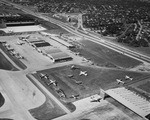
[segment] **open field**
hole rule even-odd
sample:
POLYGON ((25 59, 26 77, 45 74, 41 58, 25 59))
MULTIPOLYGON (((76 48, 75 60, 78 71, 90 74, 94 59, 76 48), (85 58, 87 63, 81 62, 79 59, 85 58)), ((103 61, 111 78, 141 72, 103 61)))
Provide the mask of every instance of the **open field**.
MULTIPOLYGON (((132 76, 135 79, 132 81, 125 81, 125 86, 145 78, 150 77, 148 74, 125 71, 109 69, 102 68, 98 68, 82 66, 76 65, 79 69, 72 70, 70 65, 67 66, 59 67, 41 71, 37 71, 37 74, 34 75, 41 83, 46 85, 46 80, 42 79, 41 81, 40 77, 40 73, 48 74, 50 78, 51 79, 56 80, 58 83, 59 88, 61 88, 64 92, 66 95, 66 101, 74 101, 70 98, 72 94, 73 95, 79 95, 79 98, 84 98, 91 95, 98 93, 99 93, 99 89, 102 88, 106 90, 110 88, 117 87, 121 86, 117 84, 116 79, 120 79, 124 80, 126 75, 132 76), (87 71, 88 75, 89 76, 83 76, 85 75, 79 76, 80 71, 87 71), (82 83, 83 84, 78 85, 75 81, 81 81, 82 83), (73 75, 73 77, 67 77, 71 75, 73 75)), ((51 89, 54 90, 52 86, 47 86, 51 89)), ((56 93, 54 92, 52 93, 56 94, 54 95, 58 97, 56 93)))
POLYGON ((76 52, 79 52, 81 55, 97 64, 97 65, 102 66, 111 67, 128 68, 132 68, 141 64, 142 62, 139 61, 124 55, 114 51, 102 46, 92 42, 90 41, 84 40, 80 42, 85 46, 83 46, 81 47, 77 49, 78 48, 72 49, 72 50, 76 52))

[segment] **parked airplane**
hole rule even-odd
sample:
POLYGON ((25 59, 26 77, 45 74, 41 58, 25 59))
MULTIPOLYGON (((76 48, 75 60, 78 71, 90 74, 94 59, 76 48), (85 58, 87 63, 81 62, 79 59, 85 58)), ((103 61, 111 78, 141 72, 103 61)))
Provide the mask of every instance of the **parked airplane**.
POLYGON ((20 59, 24 59, 24 57, 20 55, 17 57, 20 59))
POLYGON ((43 52, 39 49, 35 49, 40 53, 41 53, 43 52))
POLYGON ((9 47, 5 47, 7 48, 7 51, 14 51, 14 48, 9 47))
POLYGON ((81 85, 82 83, 82 81, 74 80, 77 85, 81 85))
POLYGON ((14 51, 10 51, 10 54, 14 56, 16 56, 17 53, 14 51))
POLYGON ((80 55, 80 52, 76 52, 75 55, 80 55))
POLYGON ((69 98, 78 99, 79 97, 79 95, 71 95, 71 97, 69 98))
POLYGON ((49 85, 54 84, 52 85, 57 86, 57 82, 54 80, 50 79, 47 85, 49 85))
POLYGON ((127 75, 125 75, 125 80, 131 80, 132 82, 133 78, 127 75))
POLYGON ((87 72, 88 71, 80 71, 79 76, 83 75, 86 76, 88 75, 87 72))
POLYGON ((22 57, 18 52, 16 55, 16 57, 19 59, 24 59, 23 55, 22 57))
POLYGON ((91 102, 100 102, 102 98, 99 96, 92 96, 91 99, 90 103, 91 102))
POLYGON ((14 33, 14 31, 12 30, 8 30, 8 33, 14 33))
POLYGON ((25 36, 19 37, 20 40, 27 41, 25 40, 29 39, 30 36, 28 35, 29 36, 25 36))
POLYGON ((71 74, 72 75, 68 75, 69 78, 73 78, 75 76, 71 74))
POLYGON ((71 68, 71 70, 79 69, 81 68, 74 66, 76 65, 72 65, 71 68))
POLYGON ((66 98, 66 95, 62 89, 58 89, 57 91, 56 89, 56 92, 59 96, 60 97, 66 98))
POLYGON ((17 41, 17 45, 21 45, 25 44, 25 43, 17 41))
POLYGON ((122 84, 126 83, 120 79, 116 79, 117 83, 118 84, 122 83, 122 84))
POLYGON ((28 44, 31 46, 34 44, 29 42, 28 44))
POLYGON ((42 79, 43 78, 48 79, 49 78, 47 74, 40 73, 40 78, 42 79))
POLYGON ((4 45, 5 47, 9 47, 11 46, 7 43, 5 43, 4 45))

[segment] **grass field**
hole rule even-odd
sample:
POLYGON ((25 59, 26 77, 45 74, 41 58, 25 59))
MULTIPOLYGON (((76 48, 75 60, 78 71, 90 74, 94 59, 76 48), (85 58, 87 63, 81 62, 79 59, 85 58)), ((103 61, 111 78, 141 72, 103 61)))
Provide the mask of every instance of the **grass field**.
MULTIPOLYGON (((41 72, 42 73, 48 74, 52 80, 53 79, 56 80, 58 82, 58 86, 65 92, 67 101, 71 101, 72 99, 69 97, 72 95, 80 95, 79 99, 80 98, 83 98, 94 94, 99 93, 99 89, 102 88, 105 90, 109 89, 110 88, 117 87, 119 86, 116 81, 116 79, 125 79, 125 75, 128 75, 133 77, 135 79, 132 81, 125 81, 127 82, 123 85, 128 85, 131 83, 138 81, 144 77, 149 75, 145 74, 140 74, 140 73, 124 71, 107 69, 97 68, 81 66, 75 65, 81 69, 79 70, 80 69, 71 70, 69 66, 60 67, 47 70, 39 71, 37 72, 36 76, 39 76, 41 72), (84 71, 86 70, 88 74, 88 76, 79 76, 80 70, 84 71), (81 85, 76 84, 75 80, 78 81, 82 81, 83 84, 81 85), (68 75, 73 75, 73 78, 69 78, 68 75)), ((54 94, 56 93, 54 92, 53 92, 54 94)))
POLYGON ((89 59, 95 63, 100 66, 111 67, 128 68, 132 68, 142 63, 142 62, 139 61, 124 55, 109 49, 93 42, 86 40, 80 42, 84 45, 84 46, 80 48, 71 49, 73 50, 71 51, 80 52, 81 56, 83 56, 88 59, 89 59))
POLYGON ((0 107, 3 106, 3 105, 5 101, 5 100, 2 94, 0 92, 0 107))
POLYGON ((22 63, 19 59, 11 55, 10 54, 5 47, 4 48, 0 42, 0 49, 2 49, 9 58, 17 65, 19 65, 17 66, 24 70, 25 69, 28 67, 22 63))

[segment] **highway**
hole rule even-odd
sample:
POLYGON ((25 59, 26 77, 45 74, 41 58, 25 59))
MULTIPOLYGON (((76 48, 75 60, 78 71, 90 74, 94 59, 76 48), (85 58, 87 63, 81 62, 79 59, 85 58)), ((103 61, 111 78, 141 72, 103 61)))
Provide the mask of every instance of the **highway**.
POLYGON ((140 61, 150 63, 150 57, 137 52, 136 52, 124 47, 108 41, 103 38, 101 38, 92 34, 79 29, 77 31, 76 28, 66 23, 64 23, 60 21, 53 18, 51 18, 47 16, 42 15, 38 13, 35 13, 27 9, 22 6, 12 3, 9 2, 5 0, 4 0, 0 1, 0 2, 7 3, 9 5, 13 5, 14 7, 19 9, 23 11, 28 14, 30 14, 36 17, 41 18, 45 20, 58 25, 71 33, 75 34, 75 35, 83 37, 83 36, 89 40, 99 44, 103 46, 113 50, 117 52, 121 53, 127 56, 131 57, 140 61))
POLYGON ((79 29, 77 31, 76 28, 66 23, 64 23, 60 21, 53 18, 51 18, 47 16, 42 15, 38 13, 35 13, 27 9, 22 6, 12 3, 9 2, 5 0, 0 1, 8 4, 11 5, 12 5, 16 8, 17 8, 23 11, 28 14, 30 14, 36 17, 41 18, 45 20, 58 25, 71 33, 76 35, 79 36, 84 37, 89 40, 93 42, 97 43, 101 45, 117 52, 133 58, 138 60, 142 62, 150 63, 150 57, 137 52, 131 50, 122 46, 116 44, 108 41, 103 38, 98 37, 91 33, 89 33, 79 29))

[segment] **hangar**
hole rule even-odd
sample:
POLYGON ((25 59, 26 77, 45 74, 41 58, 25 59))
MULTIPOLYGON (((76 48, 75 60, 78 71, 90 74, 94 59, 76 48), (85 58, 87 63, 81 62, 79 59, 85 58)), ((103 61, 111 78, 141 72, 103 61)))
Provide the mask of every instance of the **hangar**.
POLYGON ((52 57, 54 62, 66 61, 71 60, 72 60, 72 57, 67 54, 63 52, 58 52, 60 53, 55 53, 51 54, 52 57))
POLYGON ((145 98, 130 90, 124 87, 118 87, 120 88, 115 88, 104 91, 102 90, 100 91, 100 95, 104 98, 106 98, 104 97, 108 95, 110 96, 128 108, 139 115, 140 116, 146 120, 150 120, 150 101, 146 100, 145 98))
POLYGON ((43 54, 47 55, 53 62, 57 62, 64 61, 72 60, 73 58, 66 53, 57 48, 51 47, 45 47, 43 48, 39 48, 42 50, 43 54))

